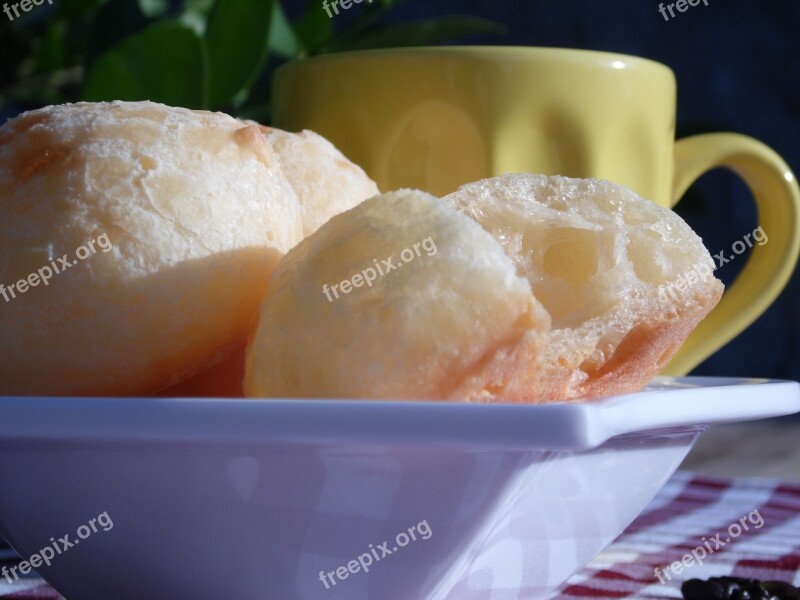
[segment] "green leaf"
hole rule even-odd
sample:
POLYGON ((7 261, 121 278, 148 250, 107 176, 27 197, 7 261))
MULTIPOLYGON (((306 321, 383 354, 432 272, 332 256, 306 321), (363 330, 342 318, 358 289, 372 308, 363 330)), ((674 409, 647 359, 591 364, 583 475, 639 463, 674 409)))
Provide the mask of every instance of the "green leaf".
POLYGON ((301 45, 307 52, 312 52, 320 47, 330 39, 333 30, 332 25, 332 19, 328 16, 323 8, 321 3, 312 2, 305 14, 295 25, 296 32, 301 45))
POLYGON ((228 104, 244 90, 248 89, 264 65, 268 54, 269 36, 274 0, 218 0, 209 18, 205 39, 208 59, 209 91, 209 103, 213 108, 228 104))
POLYGON ((204 37, 206 29, 206 20, 204 16, 194 11, 186 11, 178 17, 178 21, 182 24, 191 29, 201 38, 204 37))
POLYGON ((144 30, 151 22, 142 11, 139 4, 139 0, 109 0, 100 7, 94 16, 88 41, 87 64, 90 64, 108 50, 113 47, 126 37, 144 30))
POLYGON ((300 43, 296 34, 285 14, 280 3, 275 1, 269 37, 269 48, 275 53, 284 58, 294 58, 300 51, 300 43))
POLYGON ((88 14, 98 9, 105 0, 61 0, 58 9, 59 13, 65 16, 80 16, 88 14))
POLYGON ((184 4, 187 10, 193 10, 206 15, 210 12, 214 5, 214 0, 185 0, 184 4))
POLYGON ((205 108, 205 73, 203 47, 200 39, 192 30, 177 22, 155 24, 138 34, 126 39, 106 53, 93 64, 87 76, 83 96, 87 101, 136 100, 150 100, 176 106, 191 108, 205 108))
POLYGON ((168 0, 138 0, 140 10, 146 17, 153 18, 161 16, 167 13, 169 6, 168 0))
POLYGON ((337 45, 332 49, 339 50, 354 50, 432 45, 474 34, 492 34, 497 35, 505 33, 506 29, 504 25, 493 21, 477 17, 465 16, 450 16, 386 26, 374 29, 337 45))
POLYGON ((214 4, 214 0, 185 0, 184 5, 184 11, 179 17, 180 21, 193 29, 199 36, 205 36, 208 16, 214 4))
POLYGON ((65 43, 67 24, 64 20, 57 19, 48 23, 46 31, 44 32, 34 50, 32 58, 34 66, 33 71, 36 73, 50 73, 65 66, 66 53, 65 52, 65 43))

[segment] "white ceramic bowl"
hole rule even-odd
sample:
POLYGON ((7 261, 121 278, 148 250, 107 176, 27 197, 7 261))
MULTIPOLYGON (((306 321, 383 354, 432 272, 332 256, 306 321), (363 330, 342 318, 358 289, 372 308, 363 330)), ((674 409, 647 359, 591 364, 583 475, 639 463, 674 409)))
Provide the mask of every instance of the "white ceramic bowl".
POLYGON ((38 572, 68 598, 86 600, 190 599, 195 600, 486 600, 498 598, 543 598, 612 541, 651 500, 708 424, 781 415, 800 411, 800 385, 793 382, 690 378, 657 380, 645 392, 581 403, 534 406, 352 401, 283 401, 267 400, 0 398, 0 531, 23 556, 49 556, 38 572))

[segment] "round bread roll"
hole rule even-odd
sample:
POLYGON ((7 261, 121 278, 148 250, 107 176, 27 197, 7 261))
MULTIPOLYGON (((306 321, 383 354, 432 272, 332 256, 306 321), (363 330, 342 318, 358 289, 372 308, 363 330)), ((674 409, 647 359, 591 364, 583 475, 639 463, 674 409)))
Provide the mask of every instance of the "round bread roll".
POLYGON ((333 216, 350 209, 367 199, 380 193, 377 186, 360 167, 350 161, 332 144, 325 138, 309 130, 293 133, 274 128, 263 127, 268 139, 278 154, 284 171, 299 199, 303 216, 305 237, 310 235, 333 216))
POLYGON ((515 273, 515 265, 506 257, 501 246, 477 224, 424 192, 404 190, 372 198, 331 220, 287 254, 274 273, 260 311, 260 321, 247 349, 244 391, 248 397, 419 399, 486 401, 498 400, 517 401, 525 399, 525 391, 536 385, 549 319, 532 295, 528 281, 515 273))
MULTIPOLYGON (((325 138, 311 131, 305 130, 300 133, 292 133, 262 125, 261 129, 279 156, 282 168, 298 197, 304 221, 304 235, 308 236, 333 216, 350 209, 366 199, 379 193, 377 186, 359 167, 350 161, 325 138)), ((244 370, 244 349, 226 361, 160 393, 165 396, 198 397, 243 397, 242 378, 244 370)))
POLYGON ((245 126, 230 116, 169 107, 148 102, 59 105, 27 113, 0 127, 0 288, 0 395, 128 395, 153 393, 222 361, 244 345, 271 272, 280 257, 302 238, 302 220, 298 200, 267 140, 257 126, 245 126))
POLYGON ((500 243, 517 268, 517 273, 529 281, 535 295, 551 316, 552 324, 545 353, 545 373, 531 394, 539 401, 590 397, 635 391, 647 384, 666 364, 698 323, 712 310, 722 296, 723 284, 713 277, 714 261, 696 234, 676 213, 641 198, 627 188, 605 181, 517 174, 467 184, 442 201, 474 219, 500 243))

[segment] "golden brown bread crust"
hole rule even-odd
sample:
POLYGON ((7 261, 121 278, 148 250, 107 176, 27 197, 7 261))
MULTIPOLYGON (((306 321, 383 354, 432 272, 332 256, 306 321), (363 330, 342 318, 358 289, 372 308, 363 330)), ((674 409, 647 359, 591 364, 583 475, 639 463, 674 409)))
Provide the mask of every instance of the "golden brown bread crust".
POLYGON ((713 261, 694 232, 674 213, 641 199, 631 191, 608 182, 528 175, 512 175, 469 184, 439 202, 425 194, 408 190, 376 197, 331 220, 289 253, 278 268, 261 309, 259 326, 247 350, 245 393, 250 396, 461 400, 479 402, 551 402, 630 392, 641 389, 662 368, 701 319, 715 306, 722 292, 722 284, 712 277, 713 261), (375 257, 399 253, 402 247, 428 235, 437 242, 440 254, 420 258, 377 280, 371 289, 354 289, 333 300, 322 295, 323 286, 345 280, 375 257), (684 277, 690 271, 704 276, 684 277))
POLYGON ((469 370, 459 375, 457 385, 430 399, 434 400, 441 398, 452 401, 464 401, 481 403, 498 402, 512 403, 531 402, 530 391, 536 389, 543 376, 544 366, 542 358, 547 341, 546 333, 549 318, 537 302, 533 309, 535 329, 497 346, 488 348, 483 358, 469 366, 469 370))
POLYGON ((279 156, 283 169, 298 197, 303 215, 305 237, 310 235, 333 216, 350 209, 367 199, 379 193, 377 186, 360 167, 349 160, 332 144, 325 138, 309 130, 298 133, 287 132, 276 128, 262 127, 263 131, 279 156))
POLYGON ((243 346, 270 273, 280 257, 303 237, 299 204, 273 150, 261 132, 224 114, 192 111, 143 101, 53 106, 21 115, 0 127, 0 282, 7 288, 64 254, 74 259, 77 248, 106 234, 111 247, 77 262, 45 284, 0 302, 0 394, 125 395, 152 393, 219 362, 243 346))
POLYGON ((367 200, 350 211, 333 218, 288 253, 275 272, 261 308, 259 324, 247 350, 244 392, 252 397, 413 399, 521 402, 540 374, 542 353, 549 318, 531 294, 528 282, 515 274, 514 266, 491 236, 472 221, 425 193, 403 190, 367 200), (361 282, 348 291, 331 291, 334 287, 387 259, 399 266, 374 277, 369 286, 361 282))
MULTIPOLYGON (((350 161, 326 139, 311 131, 305 130, 298 134, 246 121, 247 125, 256 125, 260 133, 266 136, 279 158, 283 171, 298 196, 304 224, 304 236, 310 235, 333 216, 350 209, 366 199, 379 193, 377 186, 364 172, 361 168, 350 161)), ((242 384, 244 372, 244 349, 232 357, 206 371, 161 392, 163 396, 220 397, 243 397, 242 384)))
POLYGON ((310 132, 295 134, 245 125, 225 115, 140 103, 118 103, 53 106, 23 115, 0 128, 0 282, 6 286, 0 299, 0 394, 125 395, 152 393, 218 364, 174 393, 189 394, 197 382, 224 395, 237 395, 242 347, 276 262, 303 237, 343 211, 285 258, 263 303, 259 327, 247 353, 247 391, 250 396, 396 398, 520 402, 547 402, 629 392, 640 389, 662 368, 722 295, 722 284, 711 276, 713 262, 699 239, 680 218, 609 182, 514 174, 471 184, 440 201, 419 192, 401 191, 358 204, 378 191, 373 182, 324 139, 310 132), (331 302, 312 287, 335 282, 426 237, 437 242, 440 255, 420 255, 366 289, 331 302), (104 235, 114 246, 77 261, 50 282, 7 297, 9 286, 104 235))
POLYGON ((526 395, 531 401, 546 402, 631 392, 643 388, 666 364, 687 337, 720 300, 724 286, 712 275, 715 264, 699 238, 678 215, 636 196, 632 191, 609 182, 518 174, 471 183, 443 199, 445 203, 474 218, 501 243, 553 320, 544 356, 545 371, 540 381, 526 395))
POLYGON ((547 402, 598 397, 634 392, 643 389, 663 368, 688 336, 705 316, 705 311, 683 316, 679 321, 671 320, 656 321, 635 326, 621 341, 610 358, 598 370, 582 369, 580 362, 551 362, 546 369, 546 373, 537 385, 537 402, 547 402), (585 373, 585 378, 576 378, 575 373, 585 373))

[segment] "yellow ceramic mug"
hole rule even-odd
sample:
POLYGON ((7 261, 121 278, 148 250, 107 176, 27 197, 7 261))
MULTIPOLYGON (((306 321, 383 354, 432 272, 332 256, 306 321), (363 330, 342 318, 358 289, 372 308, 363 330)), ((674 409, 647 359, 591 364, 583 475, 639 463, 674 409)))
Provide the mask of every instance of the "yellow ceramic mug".
POLYGON ((774 151, 754 139, 731 133, 699 135, 675 142, 676 86, 673 72, 662 64, 631 56, 568 49, 493 47, 441 47, 348 53, 294 61, 277 71, 273 104, 275 126, 292 130, 309 128, 327 137, 374 178, 383 191, 412 186, 442 196, 466 182, 512 172, 531 172, 606 179, 628 186, 644 197, 671 209, 695 179, 713 167, 729 167, 743 178, 755 197, 761 226, 770 242, 755 246, 748 264, 714 311, 693 334, 669 366, 669 374, 684 374, 751 324, 772 303, 791 276, 800 248, 800 191, 788 166, 774 151))

